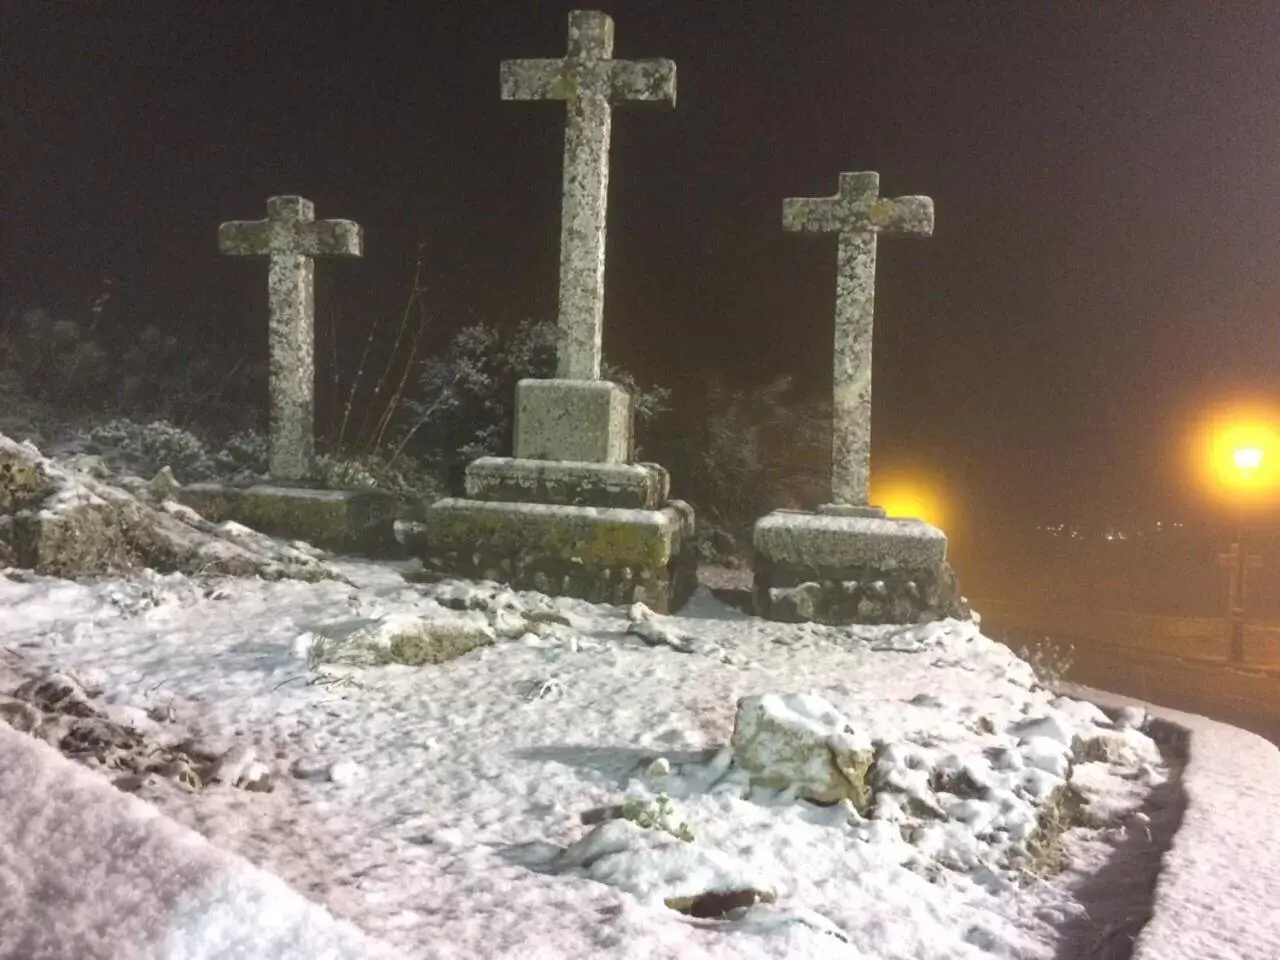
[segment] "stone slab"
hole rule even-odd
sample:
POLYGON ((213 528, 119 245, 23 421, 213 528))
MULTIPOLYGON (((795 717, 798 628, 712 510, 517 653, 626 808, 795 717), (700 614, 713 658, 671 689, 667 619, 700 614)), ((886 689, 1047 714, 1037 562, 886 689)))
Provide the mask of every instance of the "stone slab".
POLYGON ((838 516, 797 511, 778 510, 757 521, 753 533, 753 544, 756 555, 772 562, 781 562, 818 568, 838 568, 865 565, 923 565, 946 560, 946 536, 937 528, 920 520, 885 518, 838 516))
POLYGON ((633 413, 631 396, 625 388, 613 382, 598 380, 525 379, 518 382, 516 392, 514 456, 519 459, 559 460, 623 464, 631 459, 633 413))
POLYGON ((660 508, 669 498, 669 473, 658 464, 599 463, 491 457, 474 460, 466 469, 465 488, 468 499, 584 506, 633 508, 651 510, 660 508))
POLYGON ((757 522, 754 533, 753 605, 758 616, 787 623, 808 621, 830 624, 911 624, 949 617, 964 618, 971 616, 967 602, 960 594, 956 575, 946 560, 946 535, 923 521, 778 510, 757 522))
POLYGON ((212 483, 198 483, 183 486, 174 492, 174 498, 214 523, 232 521, 273 536, 300 540, 338 552, 387 556, 402 552, 394 532, 399 508, 399 499, 390 493, 370 490, 326 490, 271 484, 236 487, 212 483))
POLYGON ((429 573, 509 583, 512 587, 597 602, 624 604, 640 600, 658 612, 672 612, 684 603, 696 587, 696 562, 693 509, 681 501, 669 501, 659 510, 572 506, 447 498, 433 503, 427 514, 422 551, 423 566, 429 573))

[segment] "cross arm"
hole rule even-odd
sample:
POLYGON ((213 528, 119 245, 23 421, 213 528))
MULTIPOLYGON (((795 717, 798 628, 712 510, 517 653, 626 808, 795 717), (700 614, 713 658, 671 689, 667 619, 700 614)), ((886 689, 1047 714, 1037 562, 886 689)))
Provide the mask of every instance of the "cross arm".
POLYGON ((579 85, 569 69, 570 63, 563 59, 521 59, 502 61, 500 67, 500 80, 501 100, 566 100, 575 95, 579 85))
POLYGON ((233 221, 221 223, 218 232, 218 248, 221 253, 233 255, 266 255, 270 253, 270 222, 263 220, 257 221, 233 221))
POLYGON ((333 219, 301 224, 294 226, 295 234, 296 253, 313 256, 345 256, 358 257, 362 255, 362 232, 360 226, 353 221, 341 219, 333 219))
POLYGON ((868 203, 848 204, 839 197, 789 198, 783 201, 783 229, 790 231, 829 233, 836 232, 867 232, 931 236, 934 226, 934 210, 932 198, 922 196, 909 196, 898 198, 875 198, 868 203))
POLYGON ((339 219, 307 222, 239 221, 224 222, 219 228, 218 240, 220 253, 233 255, 258 255, 350 256, 357 257, 362 256, 362 230, 354 221, 339 219))
POLYGON ((872 203, 869 213, 869 218, 877 232, 927 236, 932 235, 934 228, 934 201, 928 196, 906 196, 892 199, 880 198, 872 203))
POLYGON ((651 101, 664 101, 675 107, 676 100, 676 65, 672 60, 661 58, 639 60, 607 62, 610 101, 618 102, 628 100, 651 101))

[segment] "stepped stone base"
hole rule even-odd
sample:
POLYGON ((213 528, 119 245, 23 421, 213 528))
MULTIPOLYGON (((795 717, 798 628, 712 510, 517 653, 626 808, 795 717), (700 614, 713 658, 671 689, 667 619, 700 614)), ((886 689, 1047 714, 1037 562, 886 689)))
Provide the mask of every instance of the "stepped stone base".
POLYGON ((399 506, 399 498, 383 491, 359 490, 324 490, 271 483, 238 488, 209 482, 180 486, 172 493, 175 499, 216 523, 232 521, 273 536, 301 540, 336 552, 391 556, 403 551, 395 536, 395 523, 399 506))
POLYGON ((576 597, 590 602, 624 604, 639 600, 658 612, 673 612, 685 602, 696 587, 696 556, 693 543, 694 518, 692 509, 680 500, 670 500, 659 510, 447 498, 432 504, 427 513, 423 559, 425 570, 443 575, 505 582, 518 589, 534 590, 552 595, 576 597))
POLYGON ((467 498, 478 500, 628 508, 654 510, 665 504, 669 495, 669 474, 658 464, 596 463, 515 458, 485 457, 472 462, 466 467, 465 486, 467 498))
POLYGON ((777 510, 757 522, 754 531, 754 603, 757 614, 767 619, 789 622, 809 621, 830 624, 911 624, 950 617, 969 618, 968 602, 961 596, 955 574, 946 560, 946 539, 941 530, 917 520, 777 510))

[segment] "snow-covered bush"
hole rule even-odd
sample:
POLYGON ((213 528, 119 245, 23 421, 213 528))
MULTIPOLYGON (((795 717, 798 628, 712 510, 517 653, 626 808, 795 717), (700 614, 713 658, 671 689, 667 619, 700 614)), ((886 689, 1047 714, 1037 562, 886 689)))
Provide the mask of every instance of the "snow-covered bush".
POLYGON ((745 558, 749 548, 751 527, 757 519, 776 507, 814 507, 828 494, 830 454, 830 403, 815 402, 800 395, 791 377, 780 377, 760 389, 731 388, 716 380, 709 382, 701 405, 702 415, 685 421, 691 428, 673 450, 671 469, 680 479, 682 496, 690 500, 698 511, 699 548, 703 561, 733 564, 745 558))
POLYGON ((1047 637, 1043 637, 1033 645, 1023 644, 1017 652, 1020 658, 1030 664, 1038 682, 1047 688, 1054 689, 1066 680, 1074 660, 1074 645, 1060 646, 1047 637))
POLYGON ((152 324, 139 329, 112 320, 104 294, 80 317, 56 315, 39 308, 8 317, 0 361, 29 398, 58 406, 67 412, 98 411, 136 418, 147 416, 186 426, 196 422, 219 428, 251 421, 253 408, 245 402, 265 376, 265 365, 252 365, 180 339, 152 324))
MULTIPOLYGON (((414 391, 403 399, 402 446, 444 473, 450 465, 467 462, 479 456, 509 454, 512 448, 516 383, 521 379, 554 377, 558 331, 555 323, 526 320, 507 333, 481 322, 460 330, 441 354, 421 362, 414 391)), ((637 432, 642 438, 645 428, 666 410, 669 391, 662 388, 642 389, 629 373, 606 363, 601 375, 629 389, 635 404, 637 432)))
POLYGON ((232 435, 218 452, 214 454, 214 460, 220 474, 230 477, 246 474, 261 475, 267 472, 269 464, 269 439, 263 434, 254 430, 243 430, 232 435))
POLYGON ((123 418, 117 418, 93 428, 90 434, 90 451, 119 462, 127 469, 144 476, 151 476, 167 465, 178 480, 185 483, 211 479, 218 475, 217 463, 209 454, 203 441, 192 433, 163 420, 141 423, 123 418))

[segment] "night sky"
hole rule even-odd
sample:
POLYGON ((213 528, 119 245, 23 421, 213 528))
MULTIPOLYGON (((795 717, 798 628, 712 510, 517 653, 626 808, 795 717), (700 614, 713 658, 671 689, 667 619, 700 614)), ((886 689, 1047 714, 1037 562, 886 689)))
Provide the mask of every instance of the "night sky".
MULTIPOLYGON (((606 354, 642 377, 689 389, 713 372, 748 386, 790 372, 817 391, 829 390, 835 242, 782 233, 781 199, 834 193, 839 171, 879 170, 883 195, 929 194, 937 205, 935 237, 881 241, 877 292, 873 470, 909 465, 939 476, 951 500, 1024 515, 1154 513, 1175 498, 1175 447, 1191 410, 1226 391, 1280 387, 1280 5, 1267 3, 930 3, 649 0, 598 4, 617 21, 616 57, 671 57, 678 65, 677 109, 629 104, 614 111, 605 332, 606 354)), ((366 229, 364 260, 320 263, 321 286, 354 343, 375 316, 397 316, 419 240, 440 337, 471 321, 555 317, 563 105, 501 102, 499 60, 563 55, 568 2, 56 3, 13 1, 2 10, 3 154, 0 254, 4 311, 37 304, 84 306, 108 273, 134 322, 197 328, 265 352, 265 268, 216 254, 218 222, 263 217, 267 195, 298 192, 316 202, 318 216, 352 218, 366 229)))

